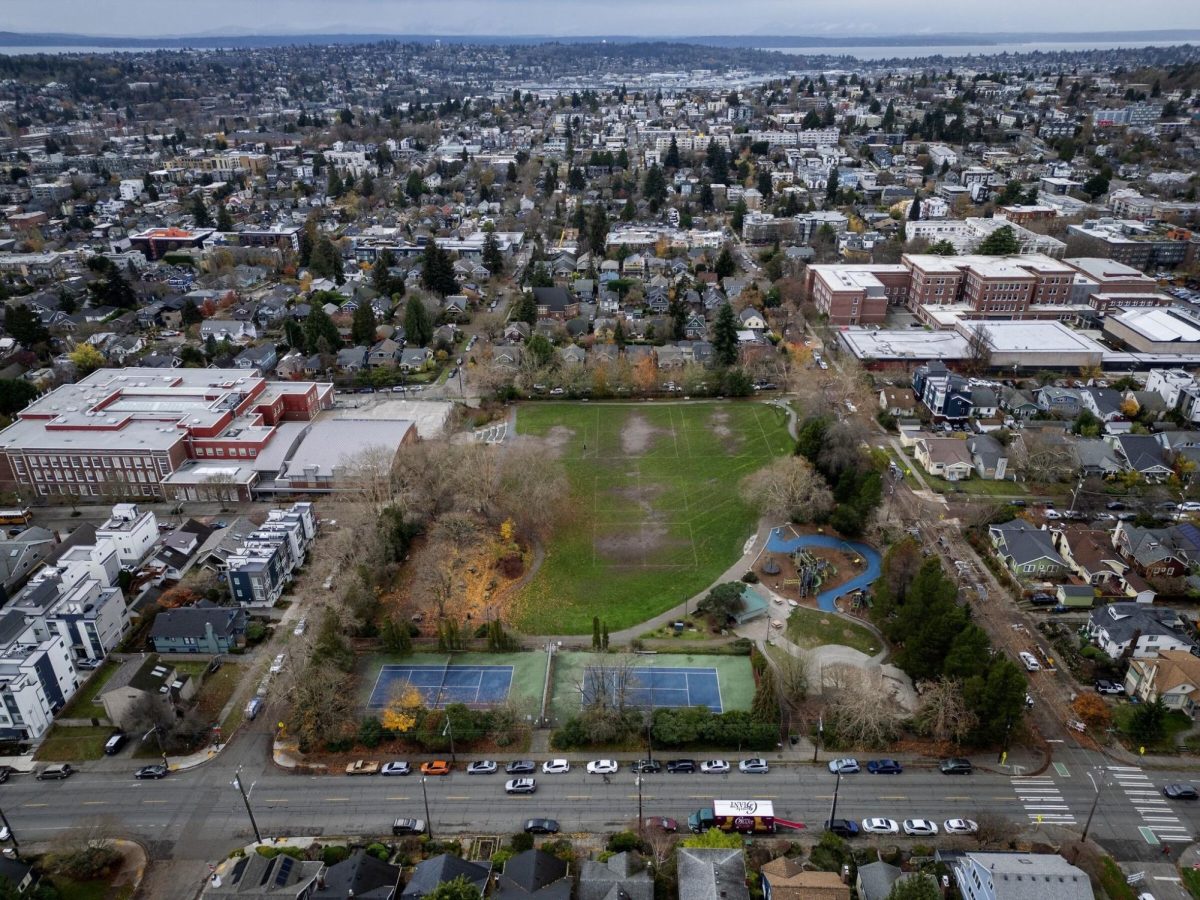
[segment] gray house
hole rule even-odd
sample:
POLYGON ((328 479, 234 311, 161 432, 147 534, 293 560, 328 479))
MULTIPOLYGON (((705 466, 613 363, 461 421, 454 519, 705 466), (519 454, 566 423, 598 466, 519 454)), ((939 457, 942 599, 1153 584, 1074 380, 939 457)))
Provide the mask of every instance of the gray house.
POLYGON ((677 854, 679 900, 749 900, 749 892, 746 883, 746 868, 742 849, 679 848, 677 854))
POLYGON ((642 859, 635 853, 623 852, 615 854, 604 861, 587 860, 582 865, 580 873, 577 900, 654 900, 654 883, 642 859))
POLYGON ((485 894, 491 872, 490 865, 477 862, 466 861, 459 857, 448 854, 441 854, 418 863, 401 895, 402 900, 419 900, 434 890, 438 885, 454 881, 459 878, 464 878, 479 890, 481 894, 485 894))
POLYGON ((964 900, 1031 900, 1052 897, 1056 900, 1093 900, 1094 896, 1089 876, 1057 854, 1005 853, 990 853, 974 852, 960 855, 953 860, 954 878, 964 900))
POLYGON ((1039 529, 1024 519, 1015 519, 1006 523, 990 526, 989 535, 999 557, 1010 570, 1019 577, 1059 577, 1066 574, 1068 565, 1055 548, 1050 533, 1039 529))
POLYGON ((328 868, 318 883, 318 895, 331 900, 396 900, 402 870, 366 853, 363 849, 358 849, 348 858, 328 868))
POLYGON ((240 607, 220 607, 204 599, 192 606, 164 610, 155 617, 149 637, 157 653, 195 653, 215 655, 224 654, 244 644, 247 619, 246 611, 240 607))
POLYGON ((855 885, 859 900, 885 900, 889 895, 893 887, 905 874, 900 868, 881 861, 879 861, 858 867, 855 885))
POLYGON ((493 899, 498 900, 527 900, 535 897, 539 900, 571 900, 572 884, 567 863, 557 857, 536 849, 531 849, 515 856, 508 860, 501 875, 497 878, 493 899))

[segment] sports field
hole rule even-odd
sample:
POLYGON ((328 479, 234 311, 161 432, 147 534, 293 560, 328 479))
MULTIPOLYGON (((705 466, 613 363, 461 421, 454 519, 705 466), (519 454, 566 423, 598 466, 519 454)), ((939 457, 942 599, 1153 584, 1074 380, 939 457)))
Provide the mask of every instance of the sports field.
POLYGON ((419 653, 401 657, 379 654, 361 657, 358 668, 362 685, 358 703, 374 713, 381 709, 400 685, 411 684, 419 690, 426 705, 440 707, 453 703, 484 707, 508 701, 533 714, 539 710, 547 657, 541 652, 519 652, 506 654, 474 653, 437 654, 419 653))
POLYGON ((570 485, 572 510, 570 519, 546 545, 544 562, 516 603, 516 624, 526 633, 551 634, 590 633, 593 615, 599 615, 611 631, 633 626, 706 588, 740 555, 744 542, 755 530, 756 516, 737 496, 740 478, 792 449, 782 410, 754 401, 665 403, 541 403, 521 405, 517 415, 517 434, 540 438, 547 455, 563 460, 570 485))
POLYGON ((629 666, 631 679, 628 701, 633 705, 650 707, 706 706, 714 711, 748 710, 753 702, 754 680, 749 656, 710 654, 604 654, 565 651, 556 654, 551 709, 555 721, 559 723, 578 713, 587 696, 594 688, 598 667, 603 667, 611 678, 614 669, 629 666))

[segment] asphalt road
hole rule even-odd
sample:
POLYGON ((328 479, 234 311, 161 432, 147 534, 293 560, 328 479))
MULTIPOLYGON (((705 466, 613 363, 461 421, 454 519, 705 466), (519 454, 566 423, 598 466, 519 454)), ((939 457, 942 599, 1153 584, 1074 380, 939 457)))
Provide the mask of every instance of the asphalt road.
MULTIPOLYGON (((998 816, 1025 827, 1038 820, 1082 829, 1095 795, 1089 773, 1105 778, 1092 826, 1092 835, 1123 861, 1159 859, 1164 842, 1181 851, 1200 831, 1200 805, 1165 801, 1159 790, 1166 781, 1187 780, 1187 773, 1112 766, 1096 754, 1068 750, 1068 758, 1038 777, 1015 777, 978 770, 971 776, 946 776, 929 768, 910 769, 899 776, 851 775, 841 777, 836 815, 860 820, 869 817, 948 819, 998 816)), ((100 821, 149 845, 156 855, 178 859, 213 859, 252 839, 249 819, 231 779, 236 755, 159 781, 135 782, 131 772, 86 767, 66 782, 38 782, 27 776, 14 776, 0 790, 0 803, 21 842, 48 841, 64 830, 100 821)), ((638 794, 633 774, 624 769, 607 784, 578 767, 566 775, 538 775, 538 792, 530 797, 504 795, 505 774, 471 776, 460 770, 425 782, 434 836, 503 835, 516 831, 527 816, 557 818, 566 832, 613 831, 637 821, 638 794)), ((425 817, 421 777, 300 776, 262 765, 242 775, 263 838, 280 835, 387 835, 393 818, 403 815, 425 817)), ((818 827, 829 815, 836 779, 824 766, 776 766, 766 775, 647 775, 642 782, 643 815, 666 815, 680 820, 712 799, 772 799, 777 815, 818 827)))

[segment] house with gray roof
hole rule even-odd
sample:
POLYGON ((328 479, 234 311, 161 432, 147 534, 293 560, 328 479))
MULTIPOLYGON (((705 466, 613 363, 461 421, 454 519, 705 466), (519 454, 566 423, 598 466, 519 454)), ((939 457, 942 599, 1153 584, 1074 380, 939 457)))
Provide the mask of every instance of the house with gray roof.
POLYGON ((494 900, 528 900, 533 897, 539 900, 571 900, 572 886, 568 864, 563 860, 537 849, 530 849, 510 858, 505 865, 503 871, 497 878, 493 896, 494 900))
POLYGON ((277 361, 277 353, 273 344, 267 343, 247 348, 234 358, 234 367, 243 369, 256 370, 261 373, 268 373, 275 368, 277 361))
POLYGON ((1152 435, 1120 434, 1109 438, 1130 469, 1138 472, 1148 482, 1159 483, 1165 480, 1174 472, 1162 444, 1152 435))
POLYGON ((263 897, 275 900, 306 900, 313 896, 319 877, 326 867, 321 861, 302 861, 283 855, 268 859, 256 853, 250 853, 245 856, 224 861, 210 877, 201 896, 203 900, 236 900, 248 897, 263 897))
POLYGON ((1037 414, 1039 406, 1028 392, 1010 387, 1004 387, 1001 392, 1000 401, 1001 408, 1005 410, 1015 418, 1027 418, 1037 414))
POLYGON ((900 868, 881 861, 877 861, 858 867, 855 883, 856 892, 860 900, 886 900, 896 882, 902 879, 904 874, 900 868))
POLYGON ((382 861, 360 849, 354 851, 350 857, 329 867, 318 879, 318 894, 322 899, 339 900, 395 900, 398 894, 401 872, 400 867, 382 861))
POLYGON ((1109 388, 1087 387, 1079 390, 1082 405, 1100 419, 1105 422, 1111 422, 1124 418, 1121 411, 1122 397, 1119 391, 1109 388))
POLYGON ((343 371, 358 371, 365 368, 369 349, 364 346, 358 345, 353 347, 338 350, 336 356, 336 367, 343 371))
POLYGON ((972 436, 966 440, 967 448, 976 472, 982 478, 990 480, 1004 480, 1007 474, 1008 460, 1006 447, 995 438, 986 434, 972 436))
POLYGON ((1095 900, 1089 876, 1057 854, 1003 853, 970 852, 959 855, 953 861, 953 873, 958 888, 964 900, 1044 900, 1051 897, 1055 900, 1095 900))
POLYGON ((1128 652, 1135 658, 1153 657, 1164 651, 1173 650, 1192 651, 1195 644, 1185 631, 1184 623, 1175 610, 1131 602, 1119 602, 1100 607, 1092 612, 1086 627, 1089 636, 1097 646, 1115 660, 1128 652))
POLYGON ((1025 519, 1015 519, 1006 523, 989 526, 989 535, 997 555, 1009 570, 1020 578, 1033 578, 1062 577, 1068 572, 1068 566, 1055 547, 1050 533, 1040 529, 1025 519))
POLYGON ((603 861, 591 860, 584 861, 580 870, 577 900, 654 900, 654 882, 640 856, 631 852, 620 852, 603 861))
POLYGON ((17 535, 0 539, 0 577, 5 591, 10 591, 21 583, 40 564, 49 557, 57 542, 54 534, 48 530, 39 526, 33 526, 22 531, 17 535))
POLYGON ((1160 528, 1141 528, 1127 521, 1120 521, 1113 533, 1112 543, 1124 559, 1128 562, 1142 575, 1148 577, 1180 577, 1186 575, 1200 559, 1200 529, 1190 523, 1160 528))
POLYGON ((240 607, 223 607, 206 600, 200 600, 194 606, 163 610, 155 617, 149 638, 157 653, 195 653, 219 655, 244 645, 247 617, 245 610, 240 607))
POLYGON ((677 849, 677 872, 679 900, 749 900, 749 892, 746 883, 746 868, 742 849, 684 848, 677 849))
POLYGON ((1079 473, 1084 476, 1114 477, 1125 470, 1125 466, 1120 456, 1110 443, 1100 438, 1077 438, 1071 446, 1077 460, 1079 473))
POLYGON ((485 893, 491 873, 491 864, 464 860, 460 857, 444 853, 418 863, 401 895, 402 900, 420 900, 440 885, 462 878, 479 890, 481 894, 485 893))
POLYGON ((1047 386, 1040 389, 1037 393, 1037 404, 1044 411, 1067 418, 1073 419, 1077 417, 1083 406, 1081 395, 1077 390, 1052 386, 1047 386))

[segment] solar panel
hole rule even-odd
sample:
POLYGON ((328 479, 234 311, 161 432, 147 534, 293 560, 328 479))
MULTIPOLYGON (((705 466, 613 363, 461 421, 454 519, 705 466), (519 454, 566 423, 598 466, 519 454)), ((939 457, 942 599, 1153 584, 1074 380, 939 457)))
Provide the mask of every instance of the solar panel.
POLYGON ((286 885, 289 876, 295 860, 287 856, 283 856, 277 873, 275 879, 275 886, 280 887, 286 885))

